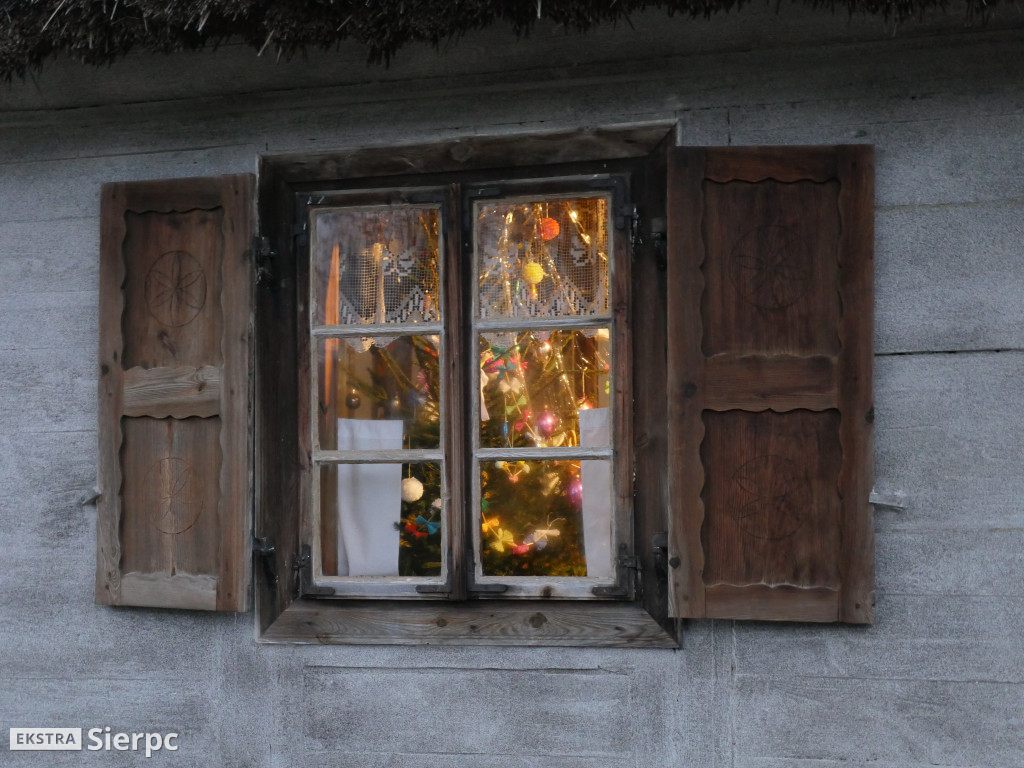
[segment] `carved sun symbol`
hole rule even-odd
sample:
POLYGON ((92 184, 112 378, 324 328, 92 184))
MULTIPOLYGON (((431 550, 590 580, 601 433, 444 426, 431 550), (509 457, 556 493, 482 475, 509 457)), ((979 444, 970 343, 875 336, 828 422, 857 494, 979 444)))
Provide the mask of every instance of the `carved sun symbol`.
POLYGON ((754 538, 776 541, 792 536, 802 525, 802 513, 807 507, 811 490, 809 480, 794 462, 780 456, 768 454, 755 458, 738 467, 733 473, 732 480, 747 500, 735 513, 738 525, 743 532, 754 538))
POLYGON ((147 304, 154 317, 163 324, 172 327, 182 326, 192 321, 204 307, 206 299, 206 278, 203 268, 193 256, 183 251, 173 251, 162 254, 154 261, 147 275, 145 288, 147 304))
POLYGON ((149 470, 147 481, 154 503, 151 508, 150 515, 151 524, 159 531, 169 534, 180 534, 192 527, 203 510, 203 503, 200 493, 200 489, 190 465, 181 458, 169 457, 156 462, 149 470))
POLYGON ((746 233, 736 242, 729 270, 730 279, 743 299, 758 308, 771 310, 784 308, 794 303, 807 292, 812 275, 809 267, 803 263, 805 255, 810 252, 806 244, 791 228, 779 226, 763 226, 746 233))

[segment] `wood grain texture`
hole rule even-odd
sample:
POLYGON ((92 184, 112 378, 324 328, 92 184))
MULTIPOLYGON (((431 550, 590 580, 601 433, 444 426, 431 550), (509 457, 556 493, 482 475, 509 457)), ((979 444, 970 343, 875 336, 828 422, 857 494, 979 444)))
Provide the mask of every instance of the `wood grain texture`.
POLYGON ((127 416, 147 415, 159 418, 183 418, 191 416, 207 417, 216 415, 219 411, 221 396, 221 368, 217 366, 179 366, 175 367, 149 369, 138 367, 131 368, 124 372, 123 413, 127 416))
POLYGON ((834 358, 823 356, 802 357, 783 355, 752 355, 744 356, 722 355, 707 359, 704 373, 705 405, 709 410, 722 411, 737 409, 751 411, 772 410, 778 412, 796 409, 823 410, 836 407, 838 400, 837 367, 834 358))
POLYGON ((223 333, 222 314, 219 310, 222 286, 224 211, 219 208, 211 211, 199 210, 165 213, 125 211, 126 229, 123 250, 133 260, 127 272, 124 286, 125 306, 121 327, 124 340, 124 367, 162 368, 189 365, 198 367, 203 365, 222 366, 221 341, 223 333))
POLYGON ((162 607, 195 610, 216 610, 217 602, 217 579, 211 576, 187 574, 177 574, 170 576, 162 574, 127 572, 121 575, 121 605, 140 606, 144 607, 158 605, 162 607))
POLYGON ((283 155, 265 158, 263 162, 274 166, 276 175, 280 181, 305 183, 367 177, 462 171, 484 168, 497 168, 579 162, 600 159, 643 158, 665 135, 672 123, 657 124, 619 129, 595 129, 571 132, 558 132, 545 135, 495 137, 468 137, 456 141, 419 145, 362 148, 328 155, 283 155))
POLYGON ((800 410, 785 413, 736 411, 704 413, 706 433, 701 453, 706 475, 703 497, 705 513, 702 529, 702 543, 706 560, 703 579, 708 587, 718 584, 759 584, 838 588, 840 584, 840 497, 837 482, 841 465, 838 411, 813 412, 800 410))
POLYGON ((844 311, 839 330, 843 351, 839 361, 840 405, 843 415, 840 436, 843 454, 843 462, 839 483, 843 503, 842 554, 843 589, 840 619, 852 623, 872 623, 874 619, 874 519, 869 497, 873 484, 873 332, 874 160, 872 147, 850 146, 839 149, 838 157, 842 186, 839 203, 842 222, 842 246, 840 252, 840 293, 844 311))
POLYGON ((100 416, 100 479, 104 493, 98 505, 97 602, 112 604, 142 604, 227 610, 245 610, 248 603, 252 453, 250 388, 252 177, 240 176, 105 185, 101 209, 100 416), (193 582, 205 584, 212 579, 216 585, 215 598, 174 597, 177 584, 191 595, 193 582), (134 573, 130 595, 122 591, 122 574, 134 573))
POLYGON ((706 391, 704 385, 704 356, 699 345, 703 332, 701 301, 704 288, 703 272, 704 244, 698 216, 703 204, 702 182, 706 158, 704 149, 673 149, 669 154, 667 198, 668 229, 667 236, 667 354, 669 557, 669 615, 675 617, 705 616, 703 580, 704 558, 700 535, 704 513, 701 492, 705 480, 700 448, 704 433, 703 414, 706 391))
POLYGON ((257 629, 263 632, 291 602, 298 591, 298 573, 293 566, 299 553, 299 497, 300 453, 298 445, 298 354, 297 263, 291 231, 294 202, 288 188, 279 181, 271 165, 264 165, 260 176, 259 209, 262 234, 271 242, 275 256, 261 265, 274 276, 258 284, 256 295, 256 340, 255 361, 257 389, 256 398, 255 461, 257 478, 255 536, 267 541, 275 550, 267 560, 276 582, 258 559, 255 568, 257 629))
POLYGON ((871 619, 873 526, 866 499, 871 487, 871 254, 873 242, 870 147, 676 149, 669 174, 669 346, 670 430, 677 429, 679 445, 690 445, 685 455, 670 441, 670 485, 689 492, 669 496, 676 530, 687 532, 670 546, 700 562, 684 583, 672 582, 689 599, 671 601, 680 616, 866 622, 871 619), (832 607, 822 612, 814 591, 827 590, 832 607), (678 396, 701 403, 676 406, 671 391, 675 379, 678 396), (698 608, 691 595, 702 592, 705 602, 698 608))
POLYGON ((668 531, 668 498, 666 392, 666 285, 664 269, 664 244, 666 157, 671 137, 667 137, 645 162, 643 183, 635 190, 635 198, 641 212, 642 243, 635 245, 631 292, 633 364, 633 440, 635 553, 641 566, 638 588, 643 605, 653 618, 673 633, 677 630, 675 623, 668 621, 667 551, 656 553, 653 549, 656 537, 668 531), (654 228, 662 240, 656 244, 654 228))
POLYGON ((790 586, 773 586, 754 584, 739 585, 716 585, 707 587, 707 618, 779 621, 781 615, 787 621, 816 622, 839 622, 839 591, 823 588, 798 588, 790 586))
POLYGON ((460 603, 434 602, 428 604, 405 601, 376 601, 373 605, 358 601, 327 605, 323 601, 296 600, 260 637, 262 643, 483 645, 675 648, 677 642, 643 609, 631 603, 588 603, 557 601, 473 601, 460 603))
POLYGON ((124 477, 121 494, 123 506, 120 535, 122 550, 121 568, 123 572, 174 575, 178 573, 209 575, 217 572, 217 544, 219 537, 219 479, 223 460, 219 438, 222 426, 219 418, 160 419, 148 417, 122 419, 123 441, 121 449, 121 464, 124 477))
POLYGON ((220 177, 217 181, 225 214, 222 232, 224 250, 220 307, 222 315, 221 357, 223 361, 221 418, 223 425, 220 436, 221 452, 224 459, 220 478, 221 510, 219 538, 218 609, 232 611, 248 610, 251 604, 251 557, 253 478, 252 381, 253 368, 252 359, 254 270, 251 246, 255 231, 254 206, 254 178, 250 173, 220 177))
POLYGON ((104 492, 97 504, 97 554, 95 599, 98 604, 119 604, 121 599, 121 560, 120 523, 122 512, 121 490, 122 475, 119 457, 122 440, 121 417, 123 410, 123 383, 124 371, 122 363, 123 342, 120 327, 124 303, 123 285, 126 271, 122 251, 125 229, 123 212, 126 204, 124 184, 108 184, 103 187, 101 200, 99 315, 98 439, 99 445, 98 468, 98 486, 104 492))
POLYGON ((447 204, 442 227, 443 251, 440 256, 443 260, 444 299, 443 316, 448 320, 443 337, 444 353, 442 386, 443 390, 442 408, 451 426, 443 432, 445 496, 446 530, 447 586, 451 600, 466 600, 473 559, 473 531, 476 525, 476 517, 467 517, 466 511, 472 498, 472 461, 466 448, 470 439, 470 431, 475 425, 466 412, 466 406, 471 400, 467 395, 462 372, 464 360, 471 359, 468 353, 470 349, 469 335, 471 302, 467 297, 471 289, 462 278, 462 244, 461 239, 462 201, 458 186, 452 183, 446 190, 447 204))
POLYGON ((735 147, 725 151, 717 151, 708 154, 705 173, 707 179, 717 182, 741 181, 753 183, 771 179, 785 183, 807 180, 815 182, 825 182, 836 177, 837 162, 835 148, 826 146, 818 147, 766 147, 735 147))
POLYGON ((839 312, 838 274, 839 219, 836 199, 840 188, 836 180, 820 183, 802 181, 783 183, 769 179, 756 183, 737 181, 703 184, 702 230, 707 257, 702 268, 706 284, 702 299, 703 330, 702 349, 708 358, 721 353, 810 355, 835 354, 840 346, 837 331, 839 312))

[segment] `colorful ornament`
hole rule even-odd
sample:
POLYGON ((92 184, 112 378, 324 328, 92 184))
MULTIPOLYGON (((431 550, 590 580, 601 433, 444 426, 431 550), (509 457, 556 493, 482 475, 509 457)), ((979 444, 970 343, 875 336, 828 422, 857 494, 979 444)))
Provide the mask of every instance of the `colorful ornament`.
POLYGON ((568 497, 572 504, 578 508, 582 508, 583 495, 583 489, 581 480, 577 478, 570 481, 567 491, 568 497))
POLYGON ((539 263, 533 262, 528 262, 523 265, 522 272, 523 278, 526 283, 532 286, 536 286, 544 279, 545 275, 544 269, 539 263))
POLYGON ((425 519, 421 514, 416 517, 416 524, 422 528, 426 527, 428 534, 435 534, 439 529, 440 525, 439 521, 425 519))
POLYGON ((358 392, 355 388, 349 389, 345 402, 346 408, 350 410, 355 410, 359 408, 361 404, 361 399, 358 392))
POLYGON ((550 411, 546 411, 541 414, 537 420, 537 432, 544 438, 550 438, 558 428, 560 424, 560 420, 557 415, 550 411))
POLYGON ((387 408, 390 415, 395 415, 400 413, 402 409, 402 405, 400 397, 396 394, 388 401, 387 408))
POLYGON ((512 533, 504 529, 499 528, 495 532, 495 537, 490 543, 493 549, 498 552, 503 552, 506 544, 513 546, 514 544, 514 537, 512 533))
POLYGON ((543 217, 538 223, 538 232, 541 238, 546 241, 552 240, 558 236, 560 232, 560 225, 556 219, 549 217, 543 217))
POLYGON ((411 503, 418 501, 423 496, 424 490, 422 482, 418 479, 414 477, 408 477, 402 480, 401 493, 402 502, 411 503))

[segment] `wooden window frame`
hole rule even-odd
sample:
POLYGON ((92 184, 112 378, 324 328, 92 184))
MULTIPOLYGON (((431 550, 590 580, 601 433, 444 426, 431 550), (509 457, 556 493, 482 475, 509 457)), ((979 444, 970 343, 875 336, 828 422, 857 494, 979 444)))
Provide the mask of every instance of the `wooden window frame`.
MULTIPOLYGON (((633 551, 620 553, 625 589, 611 589, 600 599, 467 599, 457 591, 418 600, 317 598, 312 567, 312 553, 300 543, 311 539, 310 521, 301 519, 298 511, 311 505, 311 485, 301 479, 312 465, 312 453, 298 438, 296 414, 308 412, 309 404, 295 393, 308 390, 308 382, 289 377, 309 355, 308 336, 296 321, 308 309, 300 286, 305 252, 295 222, 308 197, 326 189, 368 189, 414 181, 418 185, 441 186, 456 175, 465 183, 521 179, 571 178, 598 172, 632 179, 631 202, 652 215, 640 217, 648 232, 633 232, 632 274, 621 292, 643 299, 611 307, 620 317, 621 347, 638 346, 643 351, 641 368, 625 355, 621 371, 633 385, 633 402, 651 402, 650 386, 664 390, 663 343, 658 361, 646 358, 658 349, 656 322, 665 287, 657 288, 656 238, 648 228, 663 213, 664 199, 663 170, 670 124, 634 128, 527 137, 474 139, 422 146, 363 149, 323 156, 268 156, 261 159, 258 202, 263 256, 258 266, 256 369, 256 536, 259 543, 255 569, 258 638, 262 642, 372 644, 532 645, 677 647, 678 623, 668 618, 662 549, 655 551, 667 526, 660 469, 640 466, 654 457, 659 441, 647 428, 664 433, 664 415, 640 406, 641 422, 626 398, 618 404, 626 437, 616 443, 622 477, 636 473, 635 482, 620 491, 623 503, 632 503, 633 516, 628 538, 635 542, 633 551), (639 331, 634 317, 645 320, 639 331)), ((448 461, 464 467, 466 457, 454 455, 448 461)), ((450 389, 449 399, 462 402, 462 393, 450 389)), ((458 287, 458 276, 450 275, 449 290, 458 287)))

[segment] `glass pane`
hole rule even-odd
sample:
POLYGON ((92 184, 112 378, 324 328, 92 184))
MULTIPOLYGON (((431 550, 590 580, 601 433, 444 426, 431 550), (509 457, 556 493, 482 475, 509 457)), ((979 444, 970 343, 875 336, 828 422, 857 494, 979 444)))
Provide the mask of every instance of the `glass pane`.
POLYGON ((591 316, 609 313, 608 222, 609 208, 607 196, 518 201, 484 202, 475 204, 474 256, 477 262, 479 314, 480 319, 541 318, 569 315, 591 316))
POLYGON ((480 538, 482 571, 484 576, 512 576, 611 577, 612 501, 610 462, 606 460, 582 461, 503 461, 481 462, 480 538))
POLYGON ((325 575, 350 576, 407 576, 436 577, 442 575, 444 512, 442 498, 441 464, 428 462, 413 464, 358 464, 320 465, 321 533, 323 570, 325 575))
POLYGON ((376 345, 366 345, 359 339, 317 338, 318 412, 319 447, 323 450, 395 450, 405 448, 437 448, 440 444, 440 394, 439 336, 401 336, 391 339, 378 339, 376 345))
POLYGON ((484 334, 479 337, 480 443, 482 447, 562 447, 571 446, 602 447, 610 444, 611 345, 607 328, 581 330, 527 331, 504 334, 484 334))
POLYGON ((440 320, 438 255, 440 240, 439 209, 435 207, 379 206, 317 211, 313 213, 313 283, 315 300, 314 325, 361 325, 375 323, 414 323, 440 320))

